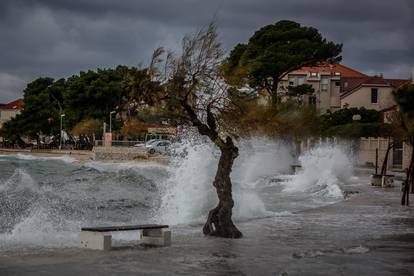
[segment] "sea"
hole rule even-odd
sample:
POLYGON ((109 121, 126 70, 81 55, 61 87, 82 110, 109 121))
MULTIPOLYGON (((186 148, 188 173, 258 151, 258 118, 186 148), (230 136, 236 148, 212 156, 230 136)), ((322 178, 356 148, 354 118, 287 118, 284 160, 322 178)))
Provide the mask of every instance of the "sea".
MULTIPOLYGON (((155 223, 167 224, 185 229, 201 229, 209 210, 215 207, 218 201, 212 184, 218 164, 219 152, 214 145, 205 140, 195 139, 173 144, 169 165, 147 162, 104 162, 94 161, 80 162, 68 156, 58 157, 38 157, 20 154, 12 155, 0 155, 0 250, 18 250, 22 248, 64 248, 77 246, 80 228, 87 226, 104 226, 155 223)), ((281 218, 306 210, 340 202, 346 198, 345 189, 361 182, 354 173, 353 156, 347 147, 330 144, 319 144, 299 156, 294 156, 290 145, 280 141, 261 138, 252 138, 238 141, 240 156, 236 159, 231 176, 233 184, 233 195, 235 203, 233 211, 233 219, 236 224, 270 217, 281 218), (292 173, 292 164, 301 163, 301 167, 296 173, 292 173)), ((132 233, 119 233, 113 238, 127 241, 136 238, 132 233)))

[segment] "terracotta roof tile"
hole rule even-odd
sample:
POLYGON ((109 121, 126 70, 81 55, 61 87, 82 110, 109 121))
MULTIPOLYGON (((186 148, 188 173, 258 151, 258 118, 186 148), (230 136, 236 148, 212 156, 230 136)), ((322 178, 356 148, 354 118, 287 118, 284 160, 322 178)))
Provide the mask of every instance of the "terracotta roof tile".
POLYGON ((361 86, 383 86, 392 87, 396 89, 400 88, 403 84, 409 83, 409 80, 397 79, 385 79, 379 76, 368 76, 364 77, 347 77, 341 78, 341 97, 351 94, 355 90, 361 86))
POLYGON ((320 73, 322 72, 325 73, 330 73, 331 75, 335 75, 335 73, 339 73, 341 77, 366 77, 368 76, 362 73, 339 63, 333 64, 326 62, 322 62, 315 66, 307 66, 303 67, 297 71, 320 73))
POLYGON ((1 105, 0 108, 6 110, 22 110, 24 106, 24 102, 22 98, 17 100, 16 100, 6 104, 1 105))

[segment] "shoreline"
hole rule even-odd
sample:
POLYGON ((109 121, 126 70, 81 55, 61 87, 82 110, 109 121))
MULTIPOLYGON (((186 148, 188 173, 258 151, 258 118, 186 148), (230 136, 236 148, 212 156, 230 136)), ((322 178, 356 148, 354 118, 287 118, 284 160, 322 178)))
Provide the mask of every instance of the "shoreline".
POLYGON ((93 153, 92 151, 80 150, 39 150, 31 151, 33 150, 15 149, 0 149, 0 154, 9 155, 16 155, 18 154, 34 156, 39 157, 62 157, 67 156, 75 159, 78 161, 84 161, 93 160, 93 153))
POLYGON ((106 160, 108 159, 96 160, 94 157, 94 150, 44 150, 35 150, 35 151, 20 149, 4 149, 0 148, 0 155, 18 155, 18 154, 31 156, 38 157, 47 157, 45 158, 54 157, 69 157, 74 159, 78 162, 81 163, 89 161, 96 161, 106 163, 157 163, 163 165, 168 165, 170 159, 166 156, 158 155, 151 156, 147 159, 141 158, 132 159, 128 160, 106 160))

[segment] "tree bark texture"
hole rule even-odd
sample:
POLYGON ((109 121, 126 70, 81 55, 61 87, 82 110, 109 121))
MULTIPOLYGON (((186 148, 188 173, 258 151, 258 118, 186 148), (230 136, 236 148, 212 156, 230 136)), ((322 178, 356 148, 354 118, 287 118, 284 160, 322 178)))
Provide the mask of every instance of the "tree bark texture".
POLYGON ((275 79, 272 84, 271 91, 271 98, 272 104, 273 106, 277 105, 279 101, 278 96, 278 80, 275 79))
POLYGON ((242 234, 233 223, 232 218, 232 210, 234 203, 232 196, 232 185, 230 175, 235 158, 238 156, 238 148, 233 143, 231 138, 227 136, 226 142, 220 147, 221 153, 215 178, 213 184, 216 190, 219 200, 218 205, 210 211, 206 222, 203 228, 203 232, 205 235, 216 236, 227 238, 241 238, 242 234))

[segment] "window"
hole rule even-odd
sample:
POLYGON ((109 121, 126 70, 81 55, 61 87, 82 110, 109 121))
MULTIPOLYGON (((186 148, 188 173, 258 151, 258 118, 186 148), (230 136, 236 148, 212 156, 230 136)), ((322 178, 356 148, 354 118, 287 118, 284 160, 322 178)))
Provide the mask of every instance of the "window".
POLYGON ((371 103, 378 103, 378 89, 376 88, 371 88, 371 103))
POLYGON ((317 77, 318 75, 319 74, 315 72, 311 72, 310 75, 312 77, 317 77))
POLYGON ((303 85, 305 81, 305 78, 303 77, 299 77, 298 80, 298 85, 303 85))
POLYGON ((314 96, 310 96, 308 100, 309 105, 312 106, 316 106, 316 97, 314 96))
POLYGON ((402 168, 403 162, 403 144, 402 142, 398 140, 394 140, 393 151, 392 158, 393 162, 392 164, 394 168, 402 168))
POLYGON ((340 86, 340 81, 336 81, 335 84, 336 86, 340 86))
POLYGON ((329 80, 327 79, 322 79, 321 82, 321 91, 326 91, 328 90, 328 86, 329 80))
POLYGON ((295 78, 291 77, 289 77, 289 86, 295 86, 295 78))

